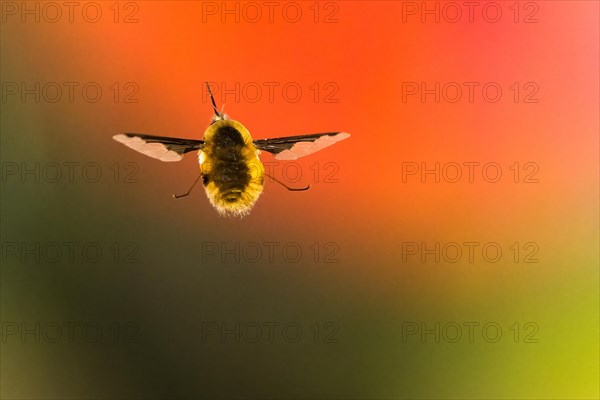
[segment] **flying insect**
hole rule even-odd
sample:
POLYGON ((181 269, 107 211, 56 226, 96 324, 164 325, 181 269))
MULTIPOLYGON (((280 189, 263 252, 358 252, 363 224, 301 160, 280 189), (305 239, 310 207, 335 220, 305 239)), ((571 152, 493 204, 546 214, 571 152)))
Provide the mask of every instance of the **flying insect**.
POLYGON ((188 195, 196 184, 201 179, 210 202, 220 215, 225 216, 243 217, 250 212, 263 191, 264 177, 268 176, 290 191, 301 191, 309 189, 309 186, 302 188, 292 188, 264 172, 264 167, 259 158, 261 151, 270 152, 277 160, 294 160, 316 152, 347 138, 351 135, 345 132, 330 132, 266 139, 253 140, 247 128, 239 122, 231 119, 226 114, 218 111, 213 95, 207 82, 214 113, 211 123, 204 133, 203 140, 159 136, 137 133, 126 133, 115 135, 113 139, 141 153, 164 162, 174 162, 182 160, 187 152, 198 151, 198 159, 201 174, 194 182, 186 194, 172 196, 179 199, 188 195))

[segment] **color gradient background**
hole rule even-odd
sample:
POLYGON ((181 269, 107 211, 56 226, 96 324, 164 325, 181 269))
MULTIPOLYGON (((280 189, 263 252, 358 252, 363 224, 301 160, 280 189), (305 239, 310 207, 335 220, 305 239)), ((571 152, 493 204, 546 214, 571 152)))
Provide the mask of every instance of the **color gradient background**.
MULTIPOLYGON (((3 2, 1 36, 2 263, 1 276, 1 396, 6 399, 123 398, 483 398, 590 399, 599 397, 598 174, 599 90, 598 1, 521 2, 516 23, 513 2, 496 2, 503 14, 497 23, 488 22, 477 8, 471 23, 466 14, 456 23, 406 13, 424 3, 346 1, 334 3, 294 2, 303 13, 299 23, 290 23, 279 13, 286 3, 279 2, 272 23, 265 15, 256 22, 223 14, 221 7, 237 7, 235 2, 222 3, 141 1, 116 3, 120 12, 115 23, 114 2, 97 2, 103 14, 96 24, 86 21, 81 12, 88 2, 80 2, 70 23, 65 6, 59 22, 45 3, 28 2, 26 7, 40 7, 40 22, 27 13, 22 21, 22 2, 3 2), (269 181, 252 214, 241 220, 219 218, 199 188, 188 198, 174 202, 170 193, 185 191, 198 174, 195 155, 177 163, 163 163, 140 155, 111 140, 113 134, 129 131, 200 139, 212 113, 202 82, 234 83, 294 82, 304 90, 299 102, 287 101, 278 90, 272 103, 264 93, 256 102, 216 93, 229 116, 242 122, 256 138, 340 130, 351 132, 352 138, 297 162, 303 174, 297 185, 312 183, 308 192, 292 193, 269 181), (234 341, 202 337, 207 322, 296 324, 304 330, 300 341, 234 341), (456 103, 412 96, 403 101, 403 83, 496 82, 504 91, 499 102, 486 102, 478 89, 472 103, 464 97, 456 103), (480 175, 454 183, 402 175, 403 163, 499 163, 503 176, 497 183, 487 183, 480 175), (99 263, 35 260, 8 252, 8 243, 30 246, 52 242, 98 242, 105 251, 99 263), (504 252, 498 263, 487 262, 479 252, 471 264, 464 255, 458 263, 406 254, 406 243, 498 243, 504 252), (19 163, 99 163, 103 176, 97 183, 62 178, 58 183, 7 172, 19 163), (103 99, 93 104, 77 94, 71 103, 64 94, 56 103, 6 92, 24 81, 29 88, 37 82, 98 82, 103 99), (294 243, 302 249, 301 261, 293 263, 277 252, 274 261, 212 256, 206 249, 266 242, 294 243), (47 335, 8 334, 12 326, 71 322, 98 324, 105 332, 97 344, 64 335, 52 344, 47 335), (471 323, 480 324, 471 342, 465 329, 457 343, 430 335, 407 335, 407 327, 471 323), (115 262, 109 248, 114 243, 136 242, 138 263, 115 262), (537 163, 536 183, 514 182, 511 164, 537 163), (111 84, 137 84, 136 103, 114 102, 111 84), (537 244, 536 263, 525 263, 523 248, 516 263, 509 248, 513 242, 537 244), (114 182, 111 166, 118 162, 121 175, 127 162, 137 165, 136 183, 114 182), (109 327, 116 323, 139 327, 132 343, 114 340, 109 327), (336 325, 335 344, 313 339, 313 323, 336 325), (490 322, 503 328, 496 343, 482 337, 480 328, 490 322), (526 82, 537 84, 536 103, 523 102, 526 82), (328 81, 338 87, 334 103, 323 101, 328 81), (533 342, 525 342, 527 322, 538 328, 533 342), (335 183, 322 182, 329 168, 336 168, 335 183), (517 81, 521 91, 517 103, 510 88, 517 81), (322 91, 316 102, 310 87, 316 82, 322 91), (337 263, 322 262, 333 247, 337 263), (510 326, 521 326, 516 343, 510 326), (122 22, 132 11, 137 22, 122 22), (532 12, 537 22, 523 23, 532 12), (205 13, 216 4, 218 14, 205 13), (314 242, 320 250, 315 263, 314 242)), ((280 177, 285 164, 279 162, 274 171, 280 177)))

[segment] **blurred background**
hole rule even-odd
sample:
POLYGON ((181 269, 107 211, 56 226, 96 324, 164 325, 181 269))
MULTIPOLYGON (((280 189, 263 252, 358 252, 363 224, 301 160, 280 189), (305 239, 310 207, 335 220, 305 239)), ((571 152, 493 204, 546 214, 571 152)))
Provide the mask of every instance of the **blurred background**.
POLYGON ((599 398, 598 383, 598 121, 599 93, 598 2, 585 1, 521 2, 314 2, 6 2, 1 3, 1 236, 1 396, 6 399, 27 398, 599 398), (195 153, 178 163, 163 163, 134 152, 110 138, 120 132, 135 132, 200 139, 213 114, 203 82, 213 85, 218 105, 248 128, 255 139, 340 130, 352 133, 351 138, 301 160, 283 163, 264 153, 267 170, 290 185, 311 185, 310 191, 293 193, 270 181, 251 214, 240 220, 219 217, 199 186, 188 198, 175 201, 170 194, 185 192, 199 173, 195 153))

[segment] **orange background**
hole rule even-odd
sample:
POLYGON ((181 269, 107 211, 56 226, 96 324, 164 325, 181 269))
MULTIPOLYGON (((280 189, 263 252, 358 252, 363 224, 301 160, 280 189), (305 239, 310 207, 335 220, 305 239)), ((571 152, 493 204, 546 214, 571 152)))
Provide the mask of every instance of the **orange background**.
MULTIPOLYGON (((105 166, 132 161, 139 167, 137 183, 24 184, 12 178, 2 184, 2 233, 5 241, 123 240, 140 244, 140 263, 133 267, 27 266, 12 258, 2 266, 2 321, 133 320, 140 325, 144 338, 136 346, 64 348, 8 342, 2 348, 2 395, 8 397, 273 397, 488 398, 596 398, 598 394, 598 2, 583 1, 520 2, 517 23, 512 2, 496 2, 503 16, 493 24, 478 12, 455 23, 418 13, 406 15, 407 7, 445 7, 444 3, 404 2, 383 1, 295 2, 303 17, 293 24, 276 11, 272 22, 264 15, 258 22, 223 14, 223 7, 248 7, 246 2, 118 2, 120 13, 115 24, 113 2, 100 3, 102 19, 90 24, 77 11, 72 24, 64 18, 55 23, 2 13, 2 82, 98 82, 104 90, 101 101, 20 101, 18 95, 2 99, 2 162, 95 161, 105 166), (193 154, 180 163, 167 164, 139 155, 111 140, 112 135, 126 131, 201 139, 212 113, 203 85, 206 80, 228 88, 292 83, 302 88, 302 98, 292 103, 277 88, 272 102, 264 91, 256 102, 217 92, 217 103, 233 118, 245 124, 255 139, 339 130, 350 132, 353 137, 297 163, 303 175, 295 185, 312 184, 311 190, 296 194, 269 183, 251 215, 241 220, 220 219, 199 189, 189 198, 175 202, 169 194, 184 192, 199 173, 193 154), (198 341, 199 323, 208 320, 249 321, 337 321, 340 342, 333 346, 207 346, 198 341), (508 332, 500 343, 402 343, 402 322, 495 321, 504 327, 534 321, 539 327, 538 344, 513 343, 508 332), (202 243, 230 244, 271 241, 299 243, 306 252, 312 243, 336 243, 338 264, 314 263, 308 255, 299 263, 238 263, 213 257, 203 263, 202 243), (505 252, 500 262, 437 262, 403 254, 403 243, 470 242, 499 242, 505 252), (403 167, 498 162, 503 172, 498 183, 486 183, 479 168, 472 184, 464 176, 458 183, 403 175, 403 167), (478 82, 473 103, 464 94, 458 102, 402 95, 407 82, 427 85, 478 82), (513 242, 538 244, 537 263, 514 262, 508 248, 513 242), (134 82, 136 103, 113 102, 110 84, 134 82), (491 81, 503 89, 499 102, 485 101, 480 88, 491 81), (536 183, 523 183, 528 161, 537 164, 536 183), (518 162, 522 172, 516 184, 510 166, 518 162), (538 89, 532 104, 523 101, 533 86, 538 89), (324 101, 332 86, 338 89, 332 103, 324 101), (510 87, 517 81, 520 92, 517 102, 510 87), (336 183, 321 181, 333 169, 336 183), (134 12, 135 23, 123 23, 124 16, 134 12), (316 102, 311 88, 316 83, 321 93, 316 102), (217 15, 202 13, 216 4, 217 15), (525 23, 527 14, 538 22, 525 23)), ((285 163, 277 163, 274 172, 281 178, 285 163)), ((262 161, 275 162, 267 153, 262 161)))

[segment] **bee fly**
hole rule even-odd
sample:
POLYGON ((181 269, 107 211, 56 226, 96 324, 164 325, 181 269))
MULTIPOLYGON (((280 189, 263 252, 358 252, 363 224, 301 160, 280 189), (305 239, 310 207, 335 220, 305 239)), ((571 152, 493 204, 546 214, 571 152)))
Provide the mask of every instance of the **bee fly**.
POLYGON ((265 172, 259 156, 261 150, 271 153, 279 160, 293 160, 311 154, 349 137, 350 134, 343 132, 331 132, 267 139, 253 140, 247 128, 237 121, 229 119, 227 115, 218 111, 210 86, 206 83, 210 95, 214 113, 211 123, 205 132, 203 140, 197 140, 157 136, 135 133, 116 134, 113 139, 141 153, 165 162, 180 161, 185 153, 197 150, 201 174, 194 182, 186 194, 172 196, 177 198, 186 197, 201 178, 209 201, 220 215, 241 217, 249 213, 262 192, 265 174, 290 191, 300 191, 307 190, 309 186, 302 188, 291 188, 265 172))

